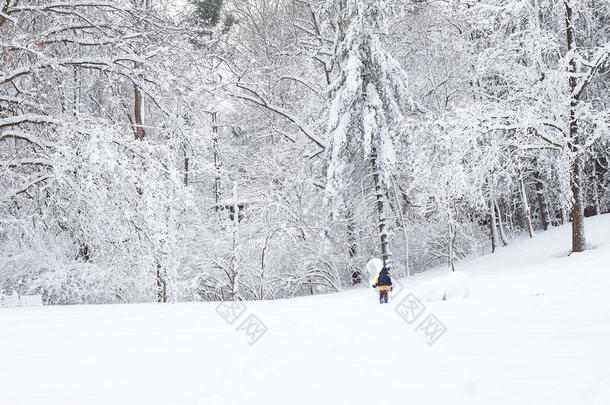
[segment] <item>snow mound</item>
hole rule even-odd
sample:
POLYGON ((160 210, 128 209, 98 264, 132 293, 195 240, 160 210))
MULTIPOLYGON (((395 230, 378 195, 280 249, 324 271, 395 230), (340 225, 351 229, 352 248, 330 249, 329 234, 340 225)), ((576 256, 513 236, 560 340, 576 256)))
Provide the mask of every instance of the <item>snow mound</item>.
POLYGON ((453 298, 461 298, 469 295, 469 282, 468 277, 465 273, 459 272, 454 272, 449 275, 435 278, 421 285, 417 292, 419 298, 425 301, 436 301, 447 300, 453 298))
POLYGON ((372 258, 366 265, 366 269, 368 273, 369 285, 373 285, 376 281, 379 274, 379 273, 383 267, 383 262, 381 259, 377 258, 372 258))

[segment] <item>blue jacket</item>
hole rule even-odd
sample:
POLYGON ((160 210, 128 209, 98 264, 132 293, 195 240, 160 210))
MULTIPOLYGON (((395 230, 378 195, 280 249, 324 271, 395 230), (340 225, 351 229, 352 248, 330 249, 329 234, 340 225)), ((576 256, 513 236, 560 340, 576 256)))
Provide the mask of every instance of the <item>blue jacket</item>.
POLYGON ((383 267, 379 274, 376 285, 374 286, 392 286, 392 282, 390 276, 386 267, 383 267))

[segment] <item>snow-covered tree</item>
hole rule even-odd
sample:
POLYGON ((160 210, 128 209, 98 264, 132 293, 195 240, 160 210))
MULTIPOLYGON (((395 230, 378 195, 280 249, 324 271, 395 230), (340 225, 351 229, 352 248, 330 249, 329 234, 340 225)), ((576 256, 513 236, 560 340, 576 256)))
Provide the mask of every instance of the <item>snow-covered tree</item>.
POLYGON ((398 63, 383 47, 382 37, 386 29, 385 16, 388 4, 384 1, 349 0, 340 4, 340 19, 341 29, 337 54, 338 64, 342 68, 330 88, 331 98, 329 113, 329 142, 327 154, 327 192, 333 204, 355 204, 350 198, 362 183, 368 183, 372 177, 376 209, 380 251, 385 265, 390 266, 390 251, 388 243, 387 215, 388 204, 386 195, 390 187, 396 162, 395 144, 398 138, 406 136, 405 121, 415 109, 407 89, 407 76, 398 63))

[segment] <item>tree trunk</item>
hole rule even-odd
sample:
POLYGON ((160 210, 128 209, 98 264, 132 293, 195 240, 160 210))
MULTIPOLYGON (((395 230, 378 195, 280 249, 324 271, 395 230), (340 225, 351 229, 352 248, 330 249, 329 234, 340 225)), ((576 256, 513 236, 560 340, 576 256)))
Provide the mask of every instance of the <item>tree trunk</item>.
POLYGON ((356 257, 357 251, 355 232, 355 224, 353 215, 354 215, 352 208, 348 208, 346 212, 347 228, 348 250, 349 257, 352 259, 356 257))
POLYGON ((520 173, 519 178, 521 191, 522 205, 523 211, 525 224, 529 234, 529 238, 533 238, 534 234, 531 218, 531 212, 527 198, 527 196, 523 177, 520 173))
POLYGON ((80 72, 75 66, 73 69, 74 82, 73 97, 73 114, 75 118, 80 113, 81 93, 81 85, 80 72))
POLYGON ((562 205, 561 208, 561 223, 562 225, 568 223, 566 222, 570 222, 570 219, 568 215, 566 207, 562 205))
POLYGON ((489 202, 490 224, 490 231, 491 241, 492 253, 494 253, 496 249, 498 240, 498 231, 494 203, 495 205, 495 195, 493 185, 493 181, 489 178, 490 195, 489 202))
POLYGON ((540 175, 537 171, 534 175, 536 187, 537 197, 539 208, 541 225, 543 230, 548 230, 549 224, 550 222, 545 200, 545 191, 543 182, 540 178, 540 175))
POLYGON ((498 234, 496 218, 495 209, 493 203, 493 201, 490 201, 489 205, 490 209, 490 229, 491 243, 492 253, 494 253, 496 249, 497 245, 498 238, 498 234))
POLYGON ((599 191, 599 180, 596 161, 594 159, 592 162, 592 182, 591 180, 593 191, 593 202, 595 210, 595 215, 601 215, 601 207, 599 191))
MULTIPOLYGON (((133 84, 134 92, 134 104, 135 136, 137 140, 142 140, 145 138, 146 134, 144 127, 143 118, 143 100, 142 95, 140 89, 136 83, 133 84)), ((135 3, 137 7, 148 10, 150 10, 152 6, 152 0, 141 0, 139 3, 135 3)), ((136 71, 142 69, 142 63, 134 63, 134 68, 136 71)), ((139 77, 140 81, 141 83, 141 77, 139 77)))
POLYGON ((134 113, 135 117, 136 137, 137 140, 144 140, 146 133, 143 124, 143 112, 142 114, 143 107, 143 103, 142 96, 140 90, 138 86, 134 84, 134 113))
MULTIPOLYGON (((350 263, 354 263, 353 262, 357 254, 357 249, 355 233, 355 223, 353 215, 354 215, 352 208, 347 208, 345 212, 346 216, 347 228, 348 254, 350 259, 350 263)), ((362 279, 359 271, 356 267, 352 271, 352 285, 355 285, 361 283, 362 279)))
POLYGON ((391 254, 388 245, 386 229, 386 221, 384 213, 384 199, 385 195, 382 191, 382 187, 377 160, 377 153, 375 148, 373 148, 371 154, 371 163, 373 171, 373 177, 375 189, 376 205, 378 217, 378 228, 379 232, 381 253, 384 266, 390 270, 390 264, 391 254))
POLYGON ((217 211, 220 207, 220 169, 219 146, 218 126, 217 119, 217 112, 212 112, 212 121, 213 143, 213 154, 215 173, 216 177, 215 178, 214 189, 215 211, 217 211))
POLYGON ((184 154, 184 185, 187 186, 188 186, 189 182, 189 177, 188 179, 189 173, 189 158, 186 151, 186 149, 185 147, 184 154))
POLYGON ((232 237, 232 253, 230 263, 230 273, 231 293, 231 297, 234 302, 237 296, 238 284, 238 273, 239 275, 237 252, 237 245, 239 214, 239 205, 237 201, 237 182, 234 182, 233 187, 233 206, 232 237))
POLYGON ((448 265, 452 272, 456 271, 455 270, 454 263, 454 259, 455 243, 457 236, 457 228, 452 219, 449 213, 450 217, 448 224, 448 265))
POLYGON ((157 262, 156 280, 157 282, 157 302, 162 303, 167 303, 167 287, 166 278, 164 277, 164 273, 160 262, 157 262))
MULTIPOLYGON (((586 241, 584 227, 584 212, 582 196, 580 142, 578 132, 578 122, 576 116, 576 111, 579 101, 579 96, 575 92, 577 84, 577 79, 576 75, 577 71, 576 62, 572 56, 569 62, 569 86, 571 94, 569 113, 569 148, 573 155, 573 161, 571 167, 571 175, 570 180, 573 203, 571 212, 572 228, 572 252, 583 252, 586 248, 586 241)), ((573 19, 573 10, 570 2, 564 0, 565 8, 566 39, 568 52, 572 52, 576 50, 576 46, 573 19)))
MULTIPOLYGON (((405 276, 409 276, 413 274, 410 267, 409 250, 409 238, 406 226, 406 221, 403 214, 403 211, 395 182, 392 176, 392 185, 394 194, 396 201, 397 210, 404 236, 405 244, 405 276)), ((406 206, 406 195, 403 194, 403 198, 402 198, 406 206)))
POLYGON ((502 217, 499 206, 497 202, 498 201, 494 201, 494 205, 497 213, 498 222, 499 226, 499 234, 500 240, 503 246, 507 246, 507 239, 504 230, 503 222, 502 221, 502 217))
POLYGON ((265 264, 265 259, 267 250, 271 239, 275 233, 275 231, 267 235, 261 254, 261 264, 260 275, 259 296, 259 300, 264 300, 264 286, 265 264))
POLYGON ((580 174, 581 167, 580 166, 580 156, 575 156, 572 166, 571 187, 573 198, 573 204, 571 213, 572 227, 572 252, 583 252, 586 248, 586 243, 584 227, 584 212, 582 196, 582 192, 580 174))

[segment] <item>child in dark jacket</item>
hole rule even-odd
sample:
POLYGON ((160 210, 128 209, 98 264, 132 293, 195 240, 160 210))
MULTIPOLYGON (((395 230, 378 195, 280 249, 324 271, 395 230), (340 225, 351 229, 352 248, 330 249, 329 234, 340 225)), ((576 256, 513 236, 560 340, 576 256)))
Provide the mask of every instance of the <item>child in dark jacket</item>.
POLYGON ((379 292, 379 298, 380 304, 384 303, 388 303, 388 295, 392 288, 392 282, 391 278, 389 274, 389 270, 385 267, 383 267, 379 274, 376 283, 371 287, 378 288, 379 292))

